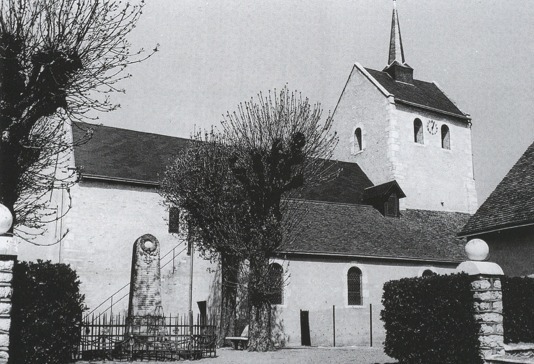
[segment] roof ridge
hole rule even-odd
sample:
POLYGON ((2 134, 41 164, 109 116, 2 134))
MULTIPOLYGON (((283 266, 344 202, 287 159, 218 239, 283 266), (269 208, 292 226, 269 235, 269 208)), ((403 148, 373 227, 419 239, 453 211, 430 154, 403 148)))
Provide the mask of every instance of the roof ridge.
POLYGON ((328 201, 316 200, 308 199, 302 198, 304 199, 296 198, 289 198, 290 200, 294 200, 306 203, 315 204, 329 205, 350 206, 363 206, 374 209, 374 207, 370 205, 359 203, 338 202, 332 201, 328 201))
POLYGON ((161 137, 165 137, 179 139, 184 140, 191 141, 194 139, 189 138, 171 135, 166 134, 162 134, 153 132, 143 131, 121 127, 112 126, 108 125, 104 125, 103 123, 98 124, 94 124, 85 122, 74 121, 73 123, 77 125, 86 125, 90 127, 101 127, 119 130, 127 132, 141 133, 141 134, 158 136, 161 137))

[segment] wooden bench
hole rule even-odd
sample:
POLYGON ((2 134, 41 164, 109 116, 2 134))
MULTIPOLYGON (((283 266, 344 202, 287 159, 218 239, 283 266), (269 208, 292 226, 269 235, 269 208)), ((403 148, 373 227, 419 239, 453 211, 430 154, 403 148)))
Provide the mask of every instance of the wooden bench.
POLYGON ((236 337, 225 337, 225 340, 231 341, 234 348, 234 349, 239 350, 241 346, 241 350, 243 350, 247 348, 249 339, 248 336, 249 326, 247 325, 244 329, 240 336, 236 337))

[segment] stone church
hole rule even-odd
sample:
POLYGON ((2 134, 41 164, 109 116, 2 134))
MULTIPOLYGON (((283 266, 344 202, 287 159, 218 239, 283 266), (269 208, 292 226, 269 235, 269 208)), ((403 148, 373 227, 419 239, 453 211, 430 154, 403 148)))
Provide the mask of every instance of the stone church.
MULTIPOLYGON (((307 218, 301 223, 298 239, 284 246, 272 259, 284 281, 275 304, 277 341, 286 346, 313 345, 327 346, 382 345, 385 334, 379 317, 383 284, 390 280, 439 273, 451 273, 464 258, 464 242, 457 234, 477 208, 471 145, 471 119, 444 92, 436 83, 415 79, 414 69, 406 62, 397 12, 393 9, 388 64, 380 71, 354 64, 335 108, 333 128, 341 138, 333 156, 343 170, 337 179, 308 192, 304 204, 308 210, 307 218)), ((103 126, 75 123, 72 127, 72 139, 80 138, 88 128, 93 129, 92 140, 73 149, 68 168, 79 168, 79 181, 70 191, 69 196, 55 196, 60 209, 70 204, 71 210, 64 219, 50 227, 47 238, 51 241, 64 236, 60 243, 45 248, 19 244, 19 259, 26 260, 39 258, 69 263, 79 274, 89 311, 100 312, 122 312, 126 310, 133 241, 148 232, 158 239, 161 247, 162 305, 165 313, 186 313, 188 309, 188 286, 191 261, 186 244, 175 233, 179 227, 168 225, 170 212, 157 191, 159 181, 170 159, 188 143, 186 139, 103 126)), ((217 265, 194 254, 194 279, 193 300, 195 313, 217 312, 219 279, 217 265)))

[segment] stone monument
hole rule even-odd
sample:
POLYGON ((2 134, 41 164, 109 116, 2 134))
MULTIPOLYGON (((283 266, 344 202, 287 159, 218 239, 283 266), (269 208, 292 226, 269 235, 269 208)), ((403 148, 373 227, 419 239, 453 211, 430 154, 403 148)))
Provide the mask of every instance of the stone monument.
POLYGON ((161 306, 160 254, 160 246, 158 241, 152 234, 146 234, 136 239, 133 248, 130 289, 128 312, 128 325, 126 334, 131 337, 134 337, 143 341, 159 341, 158 339, 162 334, 161 329, 164 318, 161 306))

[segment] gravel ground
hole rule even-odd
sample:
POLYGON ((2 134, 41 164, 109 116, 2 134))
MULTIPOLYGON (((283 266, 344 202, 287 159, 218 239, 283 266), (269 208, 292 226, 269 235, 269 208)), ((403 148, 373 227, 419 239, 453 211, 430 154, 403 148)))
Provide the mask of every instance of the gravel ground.
MULTIPOLYGON (((272 364, 279 363, 312 364, 328 364, 332 363, 337 364, 376 364, 395 363, 395 361, 384 354, 381 348, 355 347, 345 347, 343 348, 298 348, 282 349, 274 352, 264 353, 251 352, 234 350, 229 348, 224 348, 217 350, 217 357, 213 358, 206 358, 194 361, 181 361, 181 363, 218 364, 272 364)), ((77 364, 124 364, 128 362, 96 361, 78 361, 77 364)), ((145 364, 168 363, 170 362, 136 362, 145 364)))

